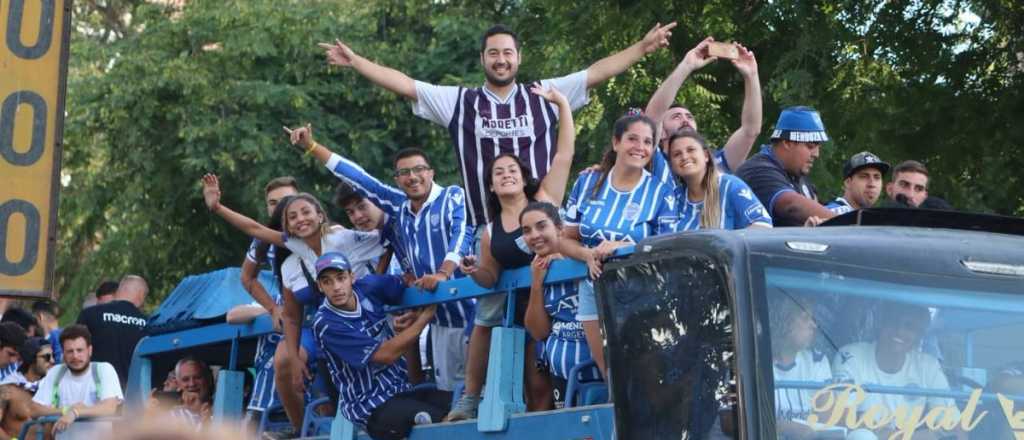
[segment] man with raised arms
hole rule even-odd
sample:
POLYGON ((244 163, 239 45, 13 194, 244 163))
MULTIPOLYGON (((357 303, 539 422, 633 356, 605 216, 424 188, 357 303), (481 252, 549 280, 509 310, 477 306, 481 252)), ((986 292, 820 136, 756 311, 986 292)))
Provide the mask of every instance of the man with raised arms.
MULTIPOLYGON (((698 131, 697 120, 689 109, 675 102, 679 90, 692 73, 719 59, 709 54, 708 46, 715 40, 709 36, 688 52, 673 71, 662 83, 651 98, 644 113, 660 125, 659 137, 661 153, 656 153, 652 159, 653 174, 662 180, 673 181, 666 157, 668 149, 668 138, 679 129, 688 128, 698 131)), ((744 79, 744 98, 741 116, 741 125, 729 138, 725 145, 714 154, 715 164, 724 172, 730 173, 737 169, 746 159, 760 131, 762 122, 762 101, 757 62, 753 52, 734 42, 739 57, 730 61, 744 79)))
MULTIPOLYGON (((340 40, 332 44, 321 43, 330 64, 352 68, 376 84, 413 101, 413 114, 448 128, 462 172, 463 182, 469 203, 468 224, 481 225, 490 221, 490 214, 486 212, 486 191, 484 187, 484 173, 488 163, 501 153, 514 153, 530 166, 534 178, 541 181, 548 171, 555 152, 558 114, 557 109, 542 98, 529 92, 526 84, 516 83, 516 77, 523 54, 517 34, 503 25, 494 25, 483 34, 480 44, 480 60, 486 79, 482 87, 440 86, 418 81, 397 70, 377 64, 359 55, 340 40)), ((644 56, 668 44, 674 22, 664 26, 656 25, 639 41, 619 52, 596 62, 584 70, 563 77, 539 81, 545 89, 555 88, 565 94, 574 110, 588 103, 587 90, 621 73, 644 56)))

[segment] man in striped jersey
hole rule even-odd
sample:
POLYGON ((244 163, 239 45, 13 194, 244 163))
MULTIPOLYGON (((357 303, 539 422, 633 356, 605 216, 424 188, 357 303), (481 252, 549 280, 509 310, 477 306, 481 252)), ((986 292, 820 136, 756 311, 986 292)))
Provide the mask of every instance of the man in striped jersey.
MULTIPOLYGON (((462 257, 469 254, 474 228, 467 224, 465 193, 459 186, 444 187, 433 182, 434 172, 424 152, 415 148, 406 148, 397 153, 394 162, 394 179, 400 189, 385 184, 371 175, 356 163, 334 153, 313 140, 311 128, 307 126, 290 131, 292 143, 325 163, 329 170, 383 210, 387 217, 382 227, 403 267, 411 268, 415 286, 428 291, 434 291, 440 282, 449 279, 455 274, 462 257)), ((456 382, 464 377, 466 351, 465 328, 475 307, 475 299, 445 302, 438 308, 431 332, 435 377, 438 389, 452 391, 456 382)))
MULTIPOLYGON (((691 111, 684 106, 674 103, 680 88, 689 76, 694 72, 717 60, 707 52, 709 44, 715 40, 709 36, 688 52, 674 70, 662 83, 651 98, 645 110, 646 115, 659 123, 661 127, 659 136, 661 148, 652 159, 653 173, 658 178, 674 182, 666 156, 668 152, 668 138, 676 131, 687 127, 698 132, 697 121, 691 111)), ((714 161, 722 172, 731 173, 745 161, 760 131, 762 122, 762 101, 757 62, 753 52, 734 42, 739 58, 730 61, 744 79, 744 98, 741 116, 741 126, 730 136, 725 145, 714 153, 714 161)))
MULTIPOLYGON (((502 25, 494 25, 483 34, 480 45, 480 60, 486 79, 483 87, 439 86, 418 81, 397 70, 379 65, 357 54, 344 43, 322 44, 330 64, 352 68, 376 84, 413 101, 413 114, 448 128, 462 172, 463 182, 470 203, 469 224, 484 225, 490 220, 486 208, 486 191, 483 177, 489 162, 501 153, 514 153, 529 165, 535 179, 541 181, 548 171, 556 149, 557 109, 542 98, 529 92, 526 85, 515 82, 522 54, 518 37, 512 30, 502 25)), ((666 46, 675 22, 664 26, 656 25, 639 41, 624 50, 598 61, 584 70, 563 77, 539 81, 545 89, 554 88, 566 95, 574 110, 588 103, 587 91, 622 72, 647 54, 666 46)))
POLYGON ((348 260, 340 253, 328 252, 316 261, 316 282, 327 299, 319 308, 314 319, 314 333, 321 350, 325 354, 334 383, 339 387, 339 410, 350 421, 365 428, 373 439, 399 439, 407 437, 413 425, 441 419, 448 410, 450 394, 435 390, 413 391, 406 375, 405 352, 415 347, 420 333, 433 318, 437 306, 431 306, 419 312, 407 327, 392 329, 384 309, 386 304, 400 304, 405 285, 399 276, 367 275, 355 281, 348 260))

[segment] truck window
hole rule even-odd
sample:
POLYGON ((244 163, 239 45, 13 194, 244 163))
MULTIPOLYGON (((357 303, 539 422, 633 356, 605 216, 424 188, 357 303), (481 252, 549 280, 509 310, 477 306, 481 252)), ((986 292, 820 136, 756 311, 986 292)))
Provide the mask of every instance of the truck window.
POLYGON ((714 260, 703 256, 683 256, 637 264, 607 272, 596 286, 605 329, 618 438, 708 438, 718 417, 719 403, 732 391, 729 386, 733 357, 733 322, 727 295, 725 276, 714 260))
POLYGON ((1008 439, 1024 428, 1010 422, 1024 419, 1024 310, 1024 294, 987 287, 983 280, 838 267, 812 270, 768 266, 764 271, 774 381, 774 411, 779 438, 861 438, 911 438, 914 432, 927 431, 935 438, 1008 439))

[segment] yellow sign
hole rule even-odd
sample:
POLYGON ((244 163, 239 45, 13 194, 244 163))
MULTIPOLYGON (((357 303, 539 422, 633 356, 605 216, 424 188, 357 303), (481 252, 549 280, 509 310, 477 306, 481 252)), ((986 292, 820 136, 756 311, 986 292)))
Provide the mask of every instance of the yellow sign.
POLYGON ((70 0, 2 0, 0 4, 0 296, 49 297, 52 286, 60 170, 61 149, 70 21, 70 0))

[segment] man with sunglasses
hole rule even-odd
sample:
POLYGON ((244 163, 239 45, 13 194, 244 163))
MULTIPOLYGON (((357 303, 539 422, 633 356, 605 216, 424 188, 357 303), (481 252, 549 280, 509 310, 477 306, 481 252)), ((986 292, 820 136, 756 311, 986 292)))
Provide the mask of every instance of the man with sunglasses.
POLYGON ((19 356, 22 360, 17 370, 0 381, 0 385, 13 384, 21 386, 33 394, 38 387, 38 382, 55 363, 54 353, 50 343, 46 338, 32 337, 27 340, 19 351, 19 356))
MULTIPOLYGON (((393 177, 398 188, 388 185, 371 175, 359 165, 331 151, 313 139, 311 126, 288 130, 292 144, 324 163, 331 172, 381 209, 387 217, 382 223, 382 239, 388 242, 404 268, 411 268, 412 285, 428 291, 435 291, 439 283, 455 276, 461 257, 470 253, 474 227, 468 224, 465 192, 458 186, 441 186, 434 182, 434 171, 424 151, 417 148, 404 148, 395 155, 393 177)), ((452 391, 456 383, 464 377, 467 342, 464 330, 475 308, 475 299, 446 302, 438 307, 430 331, 432 343, 435 376, 438 389, 452 391)))

